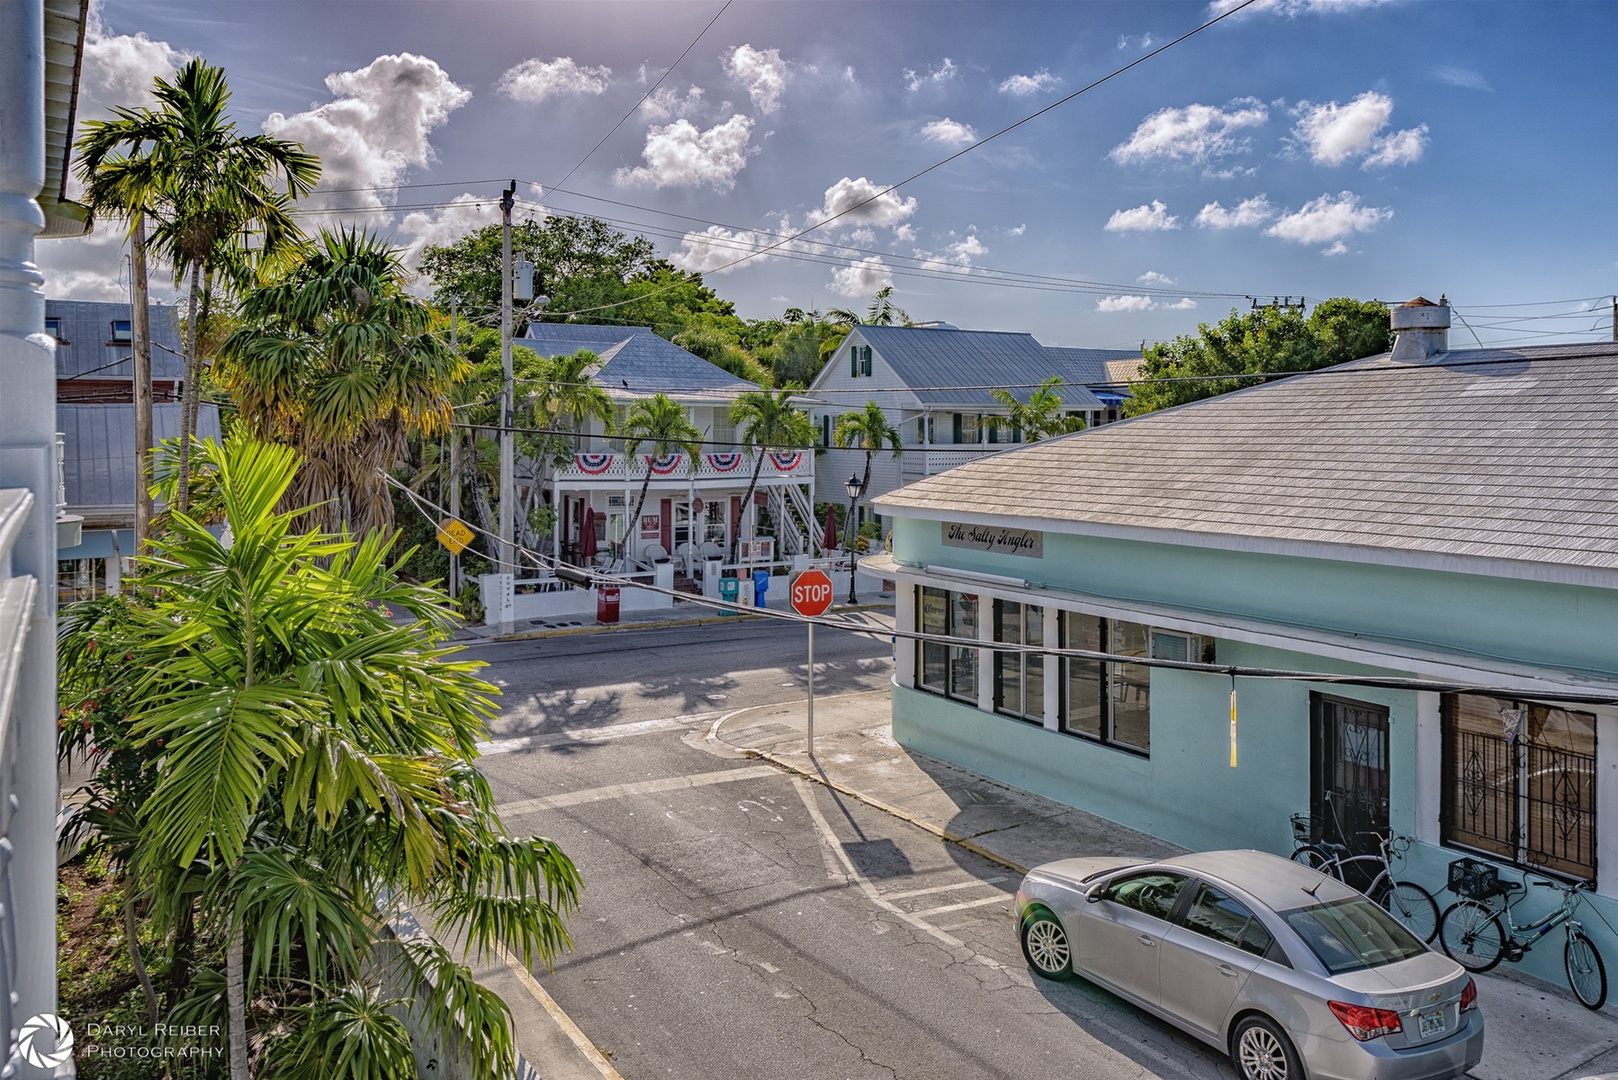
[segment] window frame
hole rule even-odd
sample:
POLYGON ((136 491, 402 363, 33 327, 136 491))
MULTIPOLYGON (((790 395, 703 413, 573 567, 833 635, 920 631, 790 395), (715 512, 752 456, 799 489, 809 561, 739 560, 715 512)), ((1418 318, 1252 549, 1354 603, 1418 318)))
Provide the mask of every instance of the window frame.
POLYGON ((1493 862, 1568 881, 1596 880, 1599 867, 1599 734, 1600 714, 1544 701, 1503 698, 1487 694, 1444 693, 1440 703, 1440 843, 1446 847, 1477 854, 1493 862), (1584 763, 1575 785, 1557 784, 1553 787, 1564 792, 1576 785, 1581 796, 1573 815, 1583 838, 1571 841, 1563 835, 1561 852, 1548 850, 1542 836, 1566 820, 1570 810, 1565 800, 1553 806, 1545 793, 1536 794, 1536 774, 1554 766, 1555 755, 1584 763), (1534 743, 1532 718, 1536 710, 1589 718, 1589 752, 1534 743), (1486 699, 1503 712, 1508 707, 1523 711, 1516 740, 1506 740, 1503 720, 1499 735, 1459 730, 1458 709, 1462 698, 1486 699), (1474 806, 1471 825, 1486 816, 1491 803, 1497 820, 1480 832, 1457 819, 1462 807, 1474 806), (1488 781, 1491 774, 1504 772, 1510 789, 1488 781), (1552 754, 1552 765, 1535 765, 1538 754, 1552 754), (1472 745, 1463 764, 1462 734, 1472 745), (1480 754, 1494 756, 1490 763, 1479 760, 1480 754))
POLYGON ((1150 918, 1158 919, 1167 924, 1176 925, 1183 911, 1188 885, 1193 879, 1192 875, 1178 870, 1154 869, 1133 870, 1123 873, 1109 881, 1102 887, 1101 899, 1150 918), (1161 914, 1120 898, 1115 894, 1121 886, 1143 878, 1159 877, 1178 878, 1178 885, 1173 896, 1161 914))
MULTIPOLYGON (((959 646, 918 639, 915 644, 916 650, 913 689, 977 707, 982 665, 979 646, 959 646), (943 650, 943 680, 941 686, 931 685, 924 681, 927 677, 929 648, 943 650), (957 672, 970 673, 971 689, 970 693, 957 691, 957 672)), ((983 596, 929 585, 923 585, 916 590, 916 627, 924 633, 942 633, 948 637, 977 639, 979 622, 982 618, 983 596), (930 593, 941 597, 943 605, 943 624, 941 630, 930 627, 925 607, 930 593), (961 621, 958 601, 960 597, 969 598, 972 609, 969 628, 961 621)))
POLYGON ((110 337, 106 344, 116 346, 133 345, 133 338, 132 319, 113 319, 111 323, 110 337))
MULTIPOLYGON (((1150 670, 1148 666, 1065 657, 1060 668, 1061 701, 1057 727, 1062 733, 1127 753, 1149 758, 1151 751, 1150 670), (1073 724, 1074 694, 1074 669, 1080 665, 1090 665, 1097 680, 1097 723, 1094 732, 1073 724), (1119 736, 1119 708, 1124 685, 1144 688, 1137 710, 1145 717, 1145 746, 1119 736), (1143 681, 1124 680, 1124 667, 1140 667, 1143 681)), ((1124 628, 1139 632, 1145 644, 1141 656, 1150 656, 1153 628, 1149 625, 1104 617, 1065 609, 1059 614, 1058 633, 1062 648, 1086 648, 1074 644, 1071 633, 1075 620, 1089 620, 1095 624, 1100 648, 1089 650, 1116 654, 1121 651, 1114 635, 1124 628)))
MULTIPOLYGON (((1039 653, 994 650, 992 668, 994 712, 1043 728, 1045 720, 1045 656, 1039 653), (1005 704, 1006 668, 1014 664, 1016 668, 1015 678, 1022 709, 1009 709, 1005 704), (1029 673, 1035 667, 1038 671, 1037 707, 1030 710, 1029 673)), ((994 597, 991 616, 995 643, 1045 645, 1045 607, 1040 604, 999 597, 994 597), (1012 605, 1019 609, 1017 620, 1018 640, 1013 643, 1002 637, 1002 609, 1012 605), (1031 611, 1037 613, 1039 641, 1029 641, 1029 615, 1031 611)))

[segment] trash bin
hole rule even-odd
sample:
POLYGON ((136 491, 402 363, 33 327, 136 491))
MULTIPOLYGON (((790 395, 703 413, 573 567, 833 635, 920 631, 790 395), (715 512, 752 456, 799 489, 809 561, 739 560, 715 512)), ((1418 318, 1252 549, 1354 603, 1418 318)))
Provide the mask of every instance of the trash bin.
POLYGON ((702 569, 703 587, 703 595, 712 598, 719 598, 719 583, 721 579, 721 572, 722 560, 718 558, 703 559, 702 569))
MULTIPOLYGON (((736 604, 738 600, 739 589, 740 583, 738 579, 729 577, 719 579, 719 591, 721 601, 730 604, 736 604)), ((720 615, 728 616, 737 614, 736 610, 727 608, 721 610, 720 615)))
POLYGON ((602 585, 597 587, 597 607, 596 616, 598 623, 619 623, 620 607, 620 586, 614 586, 602 585))
POLYGON ((754 591, 754 605, 761 608, 767 607, 767 593, 770 587, 770 573, 765 570, 757 570, 752 573, 752 579, 754 591))

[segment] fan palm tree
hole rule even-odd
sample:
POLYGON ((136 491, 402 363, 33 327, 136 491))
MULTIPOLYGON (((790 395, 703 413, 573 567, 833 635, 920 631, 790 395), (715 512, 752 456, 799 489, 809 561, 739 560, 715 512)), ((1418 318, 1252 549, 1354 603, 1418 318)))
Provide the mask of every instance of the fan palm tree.
MULTIPOLYGON (((550 961, 569 945, 564 916, 576 908, 580 879, 570 861, 550 840, 507 836, 485 781, 472 765, 497 691, 474 674, 480 664, 452 659, 442 597, 397 579, 387 538, 376 532, 363 539, 293 529, 303 511, 277 512, 300 463, 290 448, 243 439, 198 445, 199 460, 215 478, 233 541, 228 547, 196 521, 178 512, 148 565, 156 589, 127 601, 127 619, 69 623, 63 645, 66 658, 110 650, 137 673, 124 697, 128 745, 161 758, 138 813, 137 864, 149 883, 181 871, 202 875, 202 923, 226 943, 225 977, 198 978, 204 992, 172 1008, 170 1018, 207 1016, 223 1000, 232 1080, 249 1078, 247 1003, 284 1003, 263 1027, 276 1032, 265 1052, 279 1072, 375 1080, 408 1074, 409 1041, 378 987, 401 977, 420 989, 426 1017, 442 1037, 465 1046, 477 1075, 514 1077, 515 1053, 508 1011, 447 949, 432 938, 394 941, 384 923, 407 905, 420 909, 479 956, 507 947, 528 962, 550 961), (417 622, 399 627, 386 610, 409 611, 417 622)), ((156 915, 173 905, 162 888, 153 888, 156 915)))
POLYGON ((405 272, 397 252, 371 233, 325 230, 305 257, 277 282, 254 289, 242 300, 240 326, 221 346, 218 379, 232 394, 249 432, 296 447, 305 461, 288 493, 295 506, 319 507, 311 521, 327 529, 390 529, 393 511, 384 475, 404 462, 410 435, 430 436, 448 428, 452 421, 450 391, 470 368, 432 329, 429 306, 405 291, 405 272))
MULTIPOLYGON (((754 466, 748 488, 742 503, 742 514, 751 505, 769 448, 807 447, 814 442, 814 427, 808 416, 793 403, 793 395, 801 388, 791 387, 775 391, 766 390, 748 391, 738 394, 730 409, 730 418, 740 442, 753 448, 754 466)), ((740 561, 741 530, 739 519, 732 538, 732 562, 740 561)))
POLYGON ((194 432, 201 373, 197 350, 198 311, 203 279, 223 270, 239 280, 253 262, 273 262, 293 252, 303 236, 287 212, 287 201, 311 191, 320 176, 319 160, 297 143, 265 135, 241 136, 226 112, 231 94, 223 70, 196 58, 177 71, 172 81, 155 79, 156 108, 116 109, 112 120, 89 122, 77 145, 79 174, 87 182, 89 204, 130 219, 149 218, 152 228, 148 244, 173 269, 176 284, 189 277, 178 494, 181 510, 187 509, 190 444, 194 432), (261 243, 253 260, 248 260, 238 237, 250 227, 261 232, 261 243))
MULTIPOLYGON (((890 449, 894 458, 900 457, 903 447, 902 433, 887 420, 884 412, 876 401, 868 401, 862 409, 839 416, 833 431, 833 440, 839 447, 863 449, 864 453, 864 465, 861 492, 868 492, 870 488, 873 455, 885 447, 890 449)), ((857 499, 850 505, 850 519, 847 525, 850 548, 854 546, 857 499)))
POLYGON ((694 467, 701 451, 702 433, 690 420, 684 408, 661 392, 650 398, 635 401, 628 411, 622 429, 624 453, 632 461, 644 448, 648 453, 645 474, 633 512, 626 523, 625 537, 636 535, 639 519, 647 497, 652 472, 650 460, 676 452, 687 454, 689 468, 694 467))

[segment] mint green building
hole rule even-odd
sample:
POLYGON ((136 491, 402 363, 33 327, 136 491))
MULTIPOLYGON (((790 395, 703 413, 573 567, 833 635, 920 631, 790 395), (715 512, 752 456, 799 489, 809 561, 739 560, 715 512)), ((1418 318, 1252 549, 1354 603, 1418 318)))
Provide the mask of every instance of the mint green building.
MULTIPOLYGON (((898 582, 898 629, 950 638, 899 643, 893 693, 893 732, 901 744, 1191 848, 1252 847, 1289 854, 1293 814, 1311 813, 1348 837, 1387 828, 1417 839, 1403 871, 1447 904, 1446 864, 1463 856, 1494 862, 1505 876, 1595 880, 1601 914, 1618 925, 1618 378, 1618 343, 1448 352, 1448 307, 1415 300, 1392 313, 1399 340, 1391 353, 992 456, 916 483, 876 500, 893 525, 891 553, 861 564, 898 582), (1107 654, 1111 660, 1043 654, 1040 647, 1107 654)), ((1536 975, 1562 982, 1560 932, 1524 963, 1536 975)), ((1618 961, 1618 938, 1597 917, 1584 924, 1606 955, 1618 961)), ((1517 910, 1545 911, 1556 894, 1541 888, 1517 910)))

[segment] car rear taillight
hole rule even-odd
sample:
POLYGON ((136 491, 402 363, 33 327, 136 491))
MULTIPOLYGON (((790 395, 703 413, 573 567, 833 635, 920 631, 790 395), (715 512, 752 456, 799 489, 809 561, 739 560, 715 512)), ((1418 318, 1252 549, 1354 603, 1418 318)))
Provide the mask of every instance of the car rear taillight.
POLYGON ((1360 1042, 1401 1031, 1401 1023, 1398 1013, 1394 1011, 1334 1001, 1329 1001, 1328 1006, 1348 1031, 1360 1042))
POLYGON ((1461 995, 1459 1009, 1463 1013, 1477 1007, 1477 988, 1474 980, 1469 977, 1461 995))

